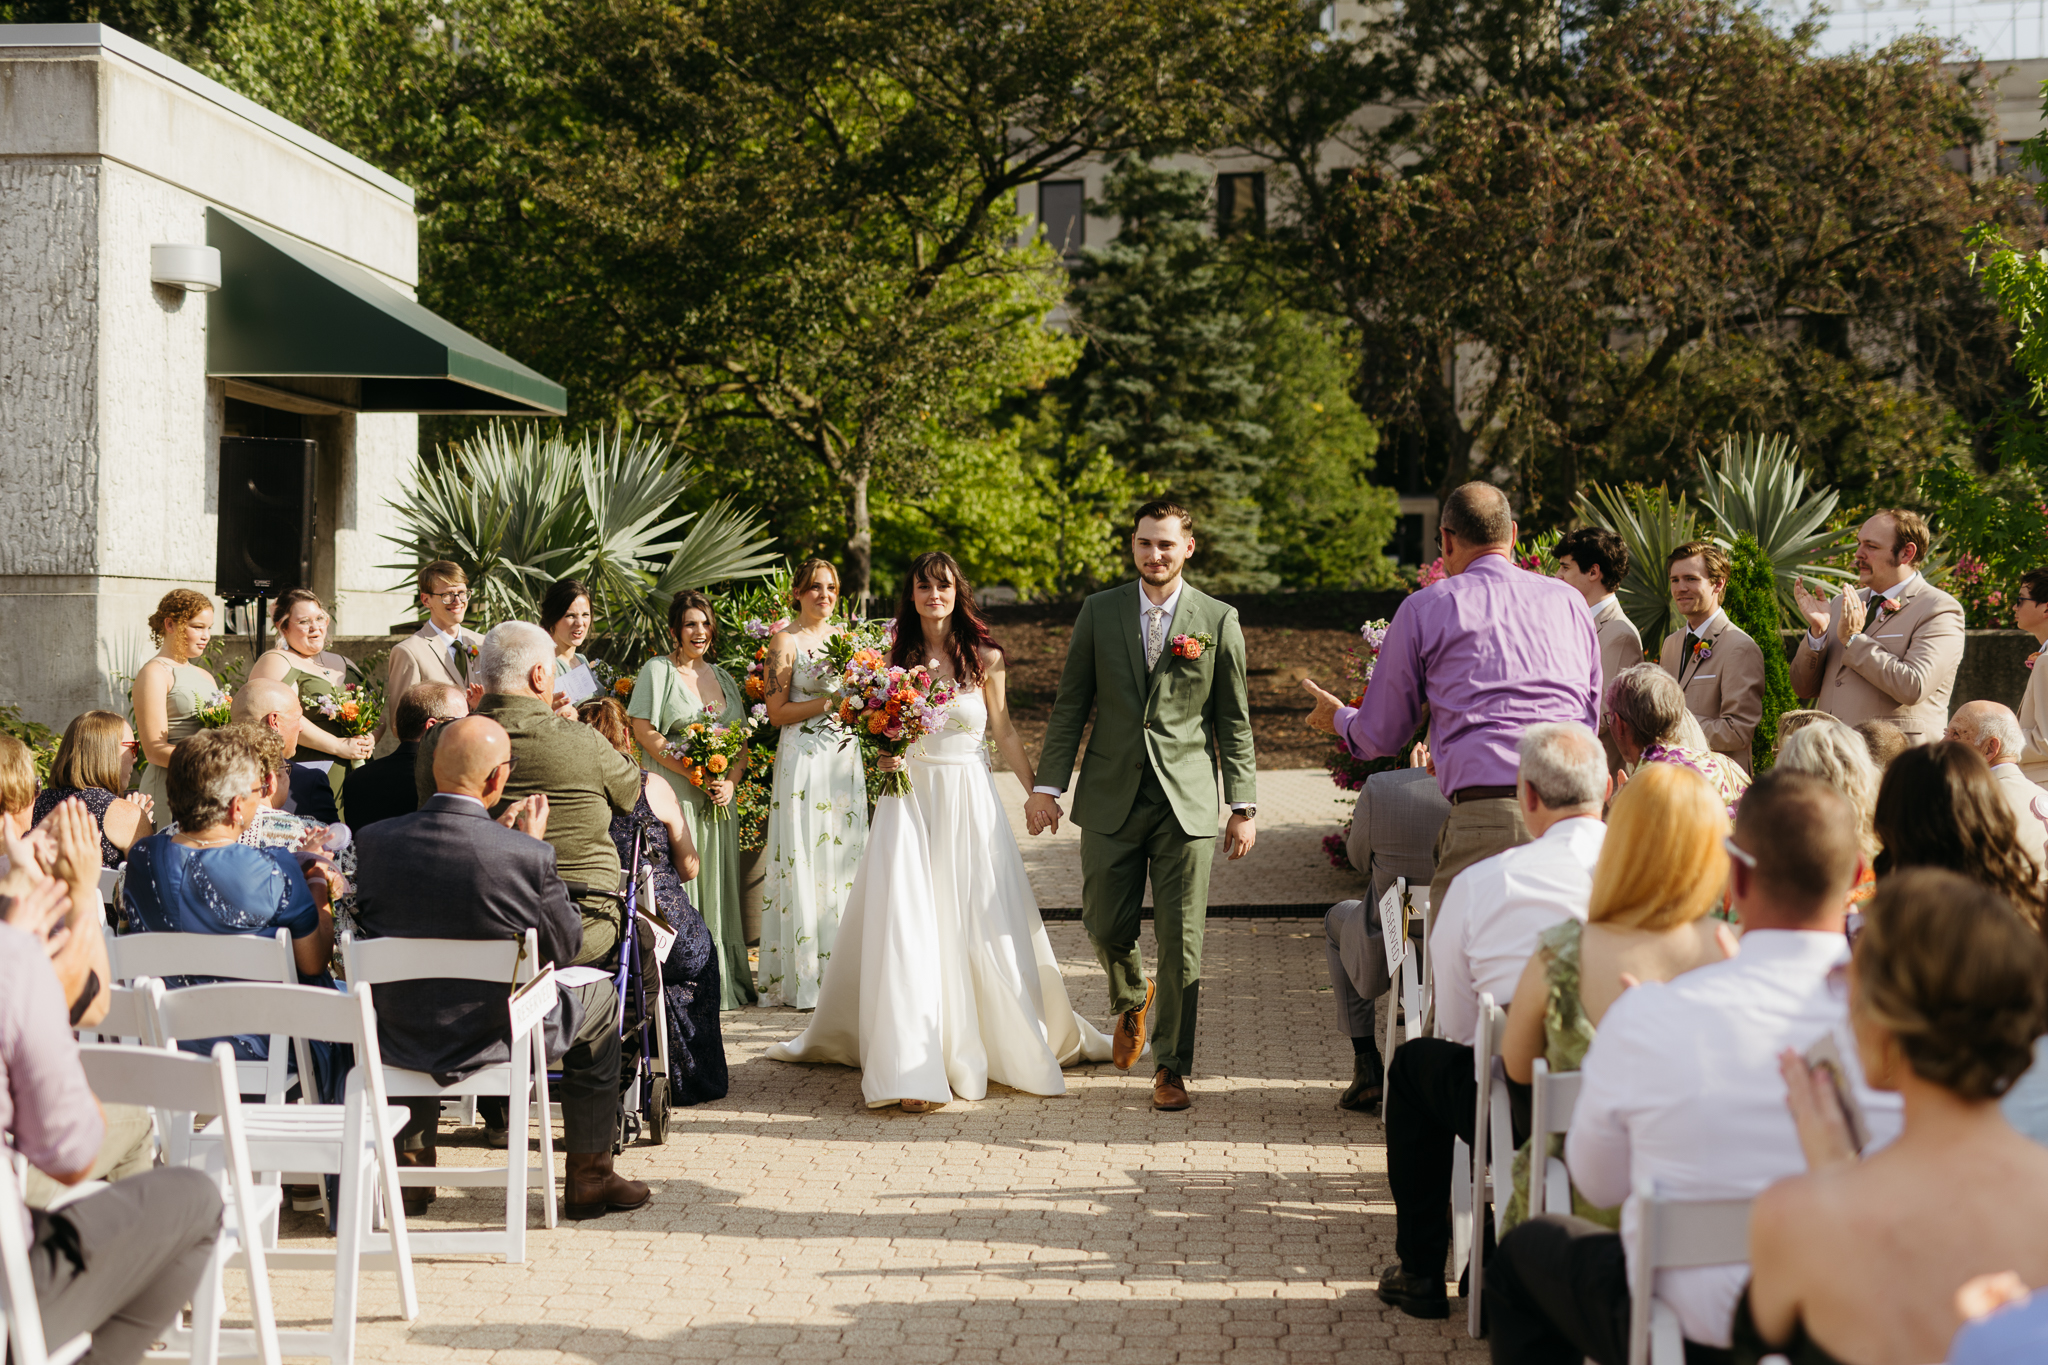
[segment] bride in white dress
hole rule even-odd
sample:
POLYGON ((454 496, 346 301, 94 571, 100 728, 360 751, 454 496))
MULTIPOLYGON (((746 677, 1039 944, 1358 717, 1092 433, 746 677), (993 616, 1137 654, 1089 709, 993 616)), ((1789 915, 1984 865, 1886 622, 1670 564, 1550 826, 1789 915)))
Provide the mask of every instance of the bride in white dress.
POLYGON ((766 1050, 774 1060, 858 1065, 867 1105, 925 1112, 952 1099, 981 1100, 990 1081, 1039 1096, 1064 1094, 1063 1065, 1110 1059, 1111 1040, 1073 1010, 988 763, 985 740, 992 737, 1028 793, 1034 782, 1032 766, 1007 712, 1003 658, 973 606, 971 592, 950 555, 921 555, 907 575, 895 663, 927 663, 939 677, 966 680, 940 731, 921 738, 907 755, 912 795, 880 798, 810 1025, 799 1037, 766 1050))

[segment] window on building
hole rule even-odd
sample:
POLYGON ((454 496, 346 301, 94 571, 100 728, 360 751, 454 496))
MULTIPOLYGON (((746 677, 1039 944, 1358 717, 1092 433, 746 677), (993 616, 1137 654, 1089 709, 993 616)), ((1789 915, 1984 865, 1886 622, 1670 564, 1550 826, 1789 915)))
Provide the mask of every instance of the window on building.
POLYGON ((1217 179, 1217 231, 1219 236, 1227 237, 1243 231, 1262 232, 1265 225, 1265 174, 1258 172, 1219 175, 1217 179))
POLYGON ((1078 258, 1085 243, 1085 182, 1079 180, 1041 181, 1039 188, 1039 218, 1047 243, 1064 258, 1071 261, 1078 258))

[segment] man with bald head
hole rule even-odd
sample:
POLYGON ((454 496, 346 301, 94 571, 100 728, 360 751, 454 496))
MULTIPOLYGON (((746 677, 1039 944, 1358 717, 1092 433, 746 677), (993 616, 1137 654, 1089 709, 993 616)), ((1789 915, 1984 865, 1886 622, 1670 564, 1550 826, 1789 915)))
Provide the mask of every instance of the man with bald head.
MULTIPOLYGON (((416 812, 376 822, 359 833, 357 923, 364 936, 500 940, 537 930, 541 960, 564 966, 583 954, 583 922, 558 873, 555 849, 546 841, 552 810, 545 794, 504 801, 514 761, 506 728, 488 717, 472 716, 437 726, 431 773, 435 789, 416 812)), ((611 1150, 620 1114, 618 998, 609 979, 564 990, 547 1027, 550 1057, 561 1060, 567 1177, 564 1212, 577 1219, 641 1207, 650 1198, 647 1186, 614 1173, 611 1150)), ((508 1059, 507 987, 496 983, 430 980, 378 987, 379 1042, 387 1065, 432 1073, 443 1085, 508 1059)), ((438 1101, 417 1102, 402 1139, 401 1164, 433 1167, 438 1101)), ((407 1190, 408 1210, 423 1210, 433 1191, 407 1190)))
POLYGON ((2023 746, 2023 734, 2015 712, 1995 701, 1975 700, 1961 705, 1950 719, 1943 738, 1968 744, 1985 758, 2014 817, 2018 841, 2033 860, 2037 873, 2048 869, 2048 790, 2026 778, 2019 761, 2023 746))
POLYGON ((311 761, 299 762, 298 737, 304 722, 301 700, 295 688, 281 681, 251 678, 235 691, 232 703, 232 722, 258 725, 278 733, 292 758, 289 797, 281 809, 324 824, 332 824, 340 818, 329 774, 333 760, 314 752, 311 761))

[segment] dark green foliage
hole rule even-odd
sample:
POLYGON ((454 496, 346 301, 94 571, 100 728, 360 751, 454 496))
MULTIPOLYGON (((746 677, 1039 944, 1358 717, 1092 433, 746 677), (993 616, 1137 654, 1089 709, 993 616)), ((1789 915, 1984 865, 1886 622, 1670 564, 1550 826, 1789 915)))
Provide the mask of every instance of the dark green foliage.
POLYGON ((1755 639, 1764 656, 1765 676, 1762 714, 1753 736, 1753 771, 1760 774, 1775 762, 1779 717, 1800 705, 1791 688, 1780 631, 1780 612, 1772 563, 1756 539, 1745 533, 1735 540, 1731 554, 1731 570, 1723 605, 1732 623, 1755 639))

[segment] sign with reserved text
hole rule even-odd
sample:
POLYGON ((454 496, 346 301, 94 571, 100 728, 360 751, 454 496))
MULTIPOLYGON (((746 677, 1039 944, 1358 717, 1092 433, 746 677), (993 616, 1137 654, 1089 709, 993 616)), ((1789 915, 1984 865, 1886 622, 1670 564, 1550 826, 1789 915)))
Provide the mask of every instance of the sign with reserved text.
POLYGON ((1383 941, 1390 980, 1398 981, 1408 948, 1403 911, 1403 903, 1406 886, 1405 879, 1397 879, 1379 902, 1383 941))

